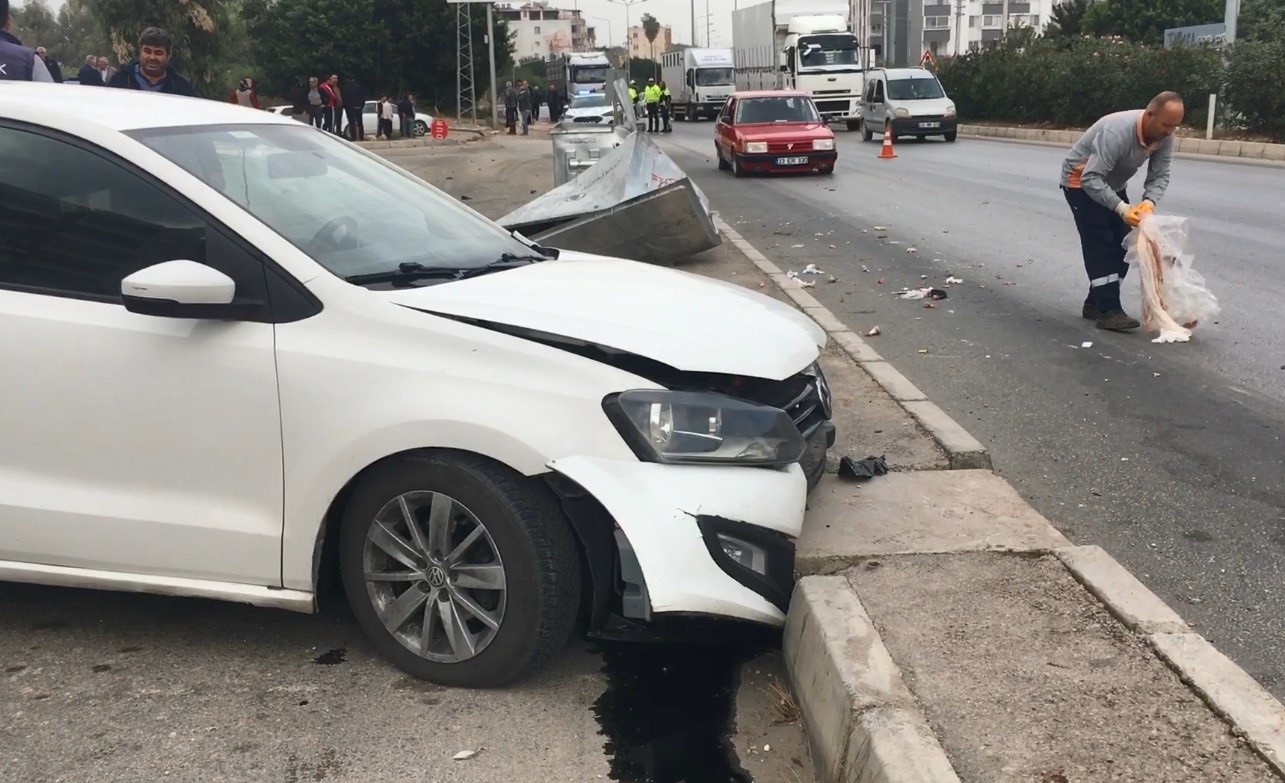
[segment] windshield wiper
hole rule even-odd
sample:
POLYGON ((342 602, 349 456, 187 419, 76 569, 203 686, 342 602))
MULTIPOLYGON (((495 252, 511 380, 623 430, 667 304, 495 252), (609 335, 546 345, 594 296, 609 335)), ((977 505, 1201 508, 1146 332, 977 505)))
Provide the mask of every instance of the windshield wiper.
POLYGON ((461 270, 443 267, 430 267, 417 262, 401 262, 396 270, 389 270, 377 272, 350 275, 345 277, 345 281, 357 285, 362 285, 387 282, 407 282, 419 279, 440 278, 458 278, 461 270))
POLYGON ((545 255, 518 255, 513 253, 505 252, 498 259, 480 267, 459 270, 458 279, 465 279, 475 277, 493 272, 509 269, 549 260, 545 255))

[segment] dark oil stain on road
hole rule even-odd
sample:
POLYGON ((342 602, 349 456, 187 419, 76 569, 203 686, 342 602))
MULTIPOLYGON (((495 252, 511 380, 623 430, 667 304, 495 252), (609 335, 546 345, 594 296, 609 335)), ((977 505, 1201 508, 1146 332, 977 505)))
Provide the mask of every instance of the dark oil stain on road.
POLYGON ((597 646, 603 656, 607 687, 593 707, 606 742, 604 748, 610 760, 610 778, 623 783, 752 783, 752 777, 740 766, 731 739, 736 695, 742 666, 767 648, 762 642, 737 646, 652 643, 600 642, 597 646))
POLYGON ((346 662, 346 648, 336 648, 328 651, 317 656, 313 659, 315 664, 324 665, 337 665, 346 662))

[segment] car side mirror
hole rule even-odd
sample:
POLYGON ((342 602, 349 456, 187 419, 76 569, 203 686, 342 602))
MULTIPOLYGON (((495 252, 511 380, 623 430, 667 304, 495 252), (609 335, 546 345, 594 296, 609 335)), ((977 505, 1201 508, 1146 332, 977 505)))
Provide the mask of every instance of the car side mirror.
POLYGON ((121 296, 127 310, 136 314, 160 317, 207 320, 239 320, 258 308, 258 303, 234 304, 236 283, 227 275, 207 265, 187 260, 173 260, 144 268, 124 278, 121 284, 121 296))

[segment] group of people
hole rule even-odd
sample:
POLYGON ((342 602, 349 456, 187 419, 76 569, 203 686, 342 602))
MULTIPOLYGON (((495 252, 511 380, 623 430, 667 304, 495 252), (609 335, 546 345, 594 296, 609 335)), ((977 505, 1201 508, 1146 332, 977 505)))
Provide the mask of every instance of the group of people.
MULTIPOLYGON (((663 80, 658 83, 655 78, 649 78, 647 85, 642 92, 642 98, 645 105, 648 122, 648 132, 672 132, 671 118, 672 110, 672 96, 666 84, 663 80)), ((636 81, 631 81, 629 88, 630 100, 636 105, 639 99, 639 93, 636 81)))
MULTIPOLYGON (((353 141, 365 141, 365 131, 363 115, 368 98, 365 90, 351 74, 342 83, 338 74, 332 74, 325 79, 314 76, 299 81, 291 88, 289 97, 294 115, 307 115, 311 125, 353 141)), ((378 99, 376 139, 392 139, 394 120, 400 120, 400 130, 402 137, 418 136, 415 119, 416 109, 413 95, 406 94, 398 101, 386 92, 378 99)))
MULTIPOLYGON (((119 69, 110 68, 106 57, 88 56, 78 75, 78 81, 84 85, 139 90, 198 97, 195 87, 169 64, 173 49, 172 37, 164 29, 149 27, 143 31, 138 40, 138 57, 119 69)), ((10 32, 13 22, 9 0, 0 0, 0 75, 0 80, 9 80, 63 83, 60 65, 49 57, 44 47, 27 48, 10 32)))
POLYGON ((507 82, 504 93, 505 122, 509 135, 517 135, 517 126, 521 124, 521 135, 529 135, 529 126, 541 118, 541 105, 548 105, 550 122, 558 122, 566 108, 563 98, 554 85, 550 85, 546 92, 524 80, 519 80, 516 88, 512 81, 507 82))

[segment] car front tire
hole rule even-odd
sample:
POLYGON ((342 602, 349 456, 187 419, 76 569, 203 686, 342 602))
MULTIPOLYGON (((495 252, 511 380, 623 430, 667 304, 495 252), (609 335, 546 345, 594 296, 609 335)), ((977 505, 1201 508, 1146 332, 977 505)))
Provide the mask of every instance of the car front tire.
POLYGON ((957 132, 949 132, 943 135, 946 142, 951 143, 955 142, 957 138, 957 132))
POLYGON ((421 137, 427 135, 429 131, 428 124, 421 120, 415 120, 415 128, 416 136, 421 137))
POLYGON ((346 593, 356 619, 375 648, 395 666, 413 677, 450 687, 487 688, 504 686, 534 672, 566 643, 578 615, 581 586, 581 565, 573 535, 557 500, 547 487, 480 456, 455 452, 429 452, 392 459, 373 468, 357 485, 343 513, 340 534, 340 568, 346 593))
POLYGON ((734 151, 733 150, 731 167, 733 171, 734 176, 738 178, 745 178, 749 173, 743 168, 739 154, 734 151))

